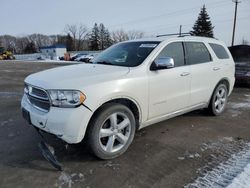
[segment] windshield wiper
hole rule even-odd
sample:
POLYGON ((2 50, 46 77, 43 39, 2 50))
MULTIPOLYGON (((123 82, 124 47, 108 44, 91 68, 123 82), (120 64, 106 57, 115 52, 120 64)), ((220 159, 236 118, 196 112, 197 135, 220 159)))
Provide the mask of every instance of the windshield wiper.
POLYGON ((115 65, 111 63, 106 61, 97 61, 99 62, 94 62, 94 63, 98 64, 111 65, 115 65))

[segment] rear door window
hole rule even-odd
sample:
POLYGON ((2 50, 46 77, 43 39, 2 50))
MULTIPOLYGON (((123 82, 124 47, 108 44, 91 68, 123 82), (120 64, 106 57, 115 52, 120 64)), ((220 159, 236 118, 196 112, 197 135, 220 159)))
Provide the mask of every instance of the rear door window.
POLYGON ((222 45, 211 43, 209 43, 209 44, 215 53, 218 58, 221 59, 229 59, 229 56, 225 49, 222 45))
POLYGON ((186 59, 186 63, 189 65, 204 63, 209 62, 212 60, 209 52, 204 43, 200 42, 185 42, 186 59))
POLYGON ((184 53, 183 46, 182 42, 175 42, 168 44, 160 53, 157 58, 168 57, 173 58, 174 60, 175 67, 183 66, 185 64, 184 61, 184 53))

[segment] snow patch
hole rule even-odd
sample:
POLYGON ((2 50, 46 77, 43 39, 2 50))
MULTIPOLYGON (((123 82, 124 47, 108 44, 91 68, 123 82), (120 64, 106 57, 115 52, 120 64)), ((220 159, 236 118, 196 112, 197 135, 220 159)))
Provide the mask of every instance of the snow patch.
POLYGON ((180 156, 176 159, 180 160, 191 159, 199 158, 202 156, 200 154, 196 152, 197 153, 190 153, 189 151, 185 151, 184 155, 182 156, 180 156))
POLYGON ((248 98, 246 98, 241 102, 230 102, 228 103, 229 107, 229 111, 232 115, 232 117, 236 117, 240 115, 242 112, 242 110, 249 109, 250 107, 250 95, 246 94, 244 96, 248 98))
POLYGON ((113 161, 108 161, 107 163, 102 166, 107 167, 114 169, 112 170, 119 170, 120 168, 120 164, 116 164, 111 162, 113 161))
POLYGON ((231 103, 232 107, 232 108, 236 109, 241 108, 250 108, 250 101, 246 102, 234 103, 231 103))
POLYGON ((64 187, 71 188, 73 184, 74 184, 78 182, 83 182, 85 179, 83 174, 81 173, 72 173, 70 174, 66 172, 61 172, 61 174, 58 179, 58 180, 55 185, 57 187, 64 187))
POLYGON ((250 186, 250 164, 249 164, 244 168, 243 172, 236 177, 229 186, 226 187, 228 188, 249 188, 250 186))
MULTIPOLYGON (((246 146, 239 152, 235 154, 232 154, 230 158, 227 160, 221 163, 212 169, 207 171, 195 180, 194 183, 191 183, 183 187, 186 188, 216 188, 249 188, 250 186, 250 144, 246 144, 246 146)), ((212 156, 210 157, 216 158, 216 156, 212 156)))

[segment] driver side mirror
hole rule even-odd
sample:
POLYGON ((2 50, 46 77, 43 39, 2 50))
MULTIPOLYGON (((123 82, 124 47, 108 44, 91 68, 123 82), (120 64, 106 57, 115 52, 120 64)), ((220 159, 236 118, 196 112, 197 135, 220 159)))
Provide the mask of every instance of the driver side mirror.
POLYGON ((160 58, 156 58, 154 62, 152 64, 150 68, 150 70, 156 70, 167 69, 174 68, 174 62, 173 58, 167 57, 158 57, 160 58))

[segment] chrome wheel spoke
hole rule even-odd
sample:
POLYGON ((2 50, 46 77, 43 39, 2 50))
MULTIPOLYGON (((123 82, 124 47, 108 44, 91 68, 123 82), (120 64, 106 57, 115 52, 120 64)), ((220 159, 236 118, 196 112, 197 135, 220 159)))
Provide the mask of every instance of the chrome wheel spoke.
POLYGON ((216 95, 218 100, 219 99, 221 98, 220 92, 219 94, 219 90, 216 95))
POLYGON ((118 151, 122 149, 127 143, 130 137, 131 133, 131 124, 130 120, 126 114, 121 112, 116 112, 112 114, 104 121, 102 126, 99 131, 99 142, 103 150, 109 153, 113 153, 118 151))
POLYGON ((223 104, 225 103, 226 99, 224 98, 222 98, 221 101, 223 104))
POLYGON ((129 119, 127 118, 125 118, 122 122, 118 124, 118 130, 122 130, 127 127, 130 123, 129 119))
POLYGON ((110 122, 112 127, 115 127, 117 124, 117 114, 115 113, 111 115, 110 118, 110 122))
POLYGON ((220 94, 221 98, 224 97, 225 91, 226 90, 222 89, 220 94))
POLYGON ((218 105, 218 110, 220 111, 222 109, 222 105, 220 101, 218 105))
POLYGON ((106 151, 111 152, 112 152, 115 140, 115 136, 113 135, 109 137, 108 140, 106 147, 106 151))
POLYGON ((124 135, 122 133, 118 133, 117 135, 117 139, 121 144, 125 144, 127 142, 128 138, 124 135))
POLYGON ((100 138, 108 137, 112 135, 113 135, 113 131, 110 129, 101 129, 100 132, 100 138))
POLYGON ((218 100, 216 100, 215 103, 215 107, 217 107, 219 105, 220 101, 218 100))

